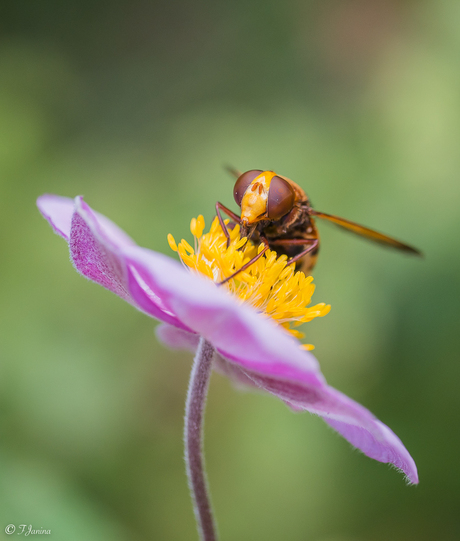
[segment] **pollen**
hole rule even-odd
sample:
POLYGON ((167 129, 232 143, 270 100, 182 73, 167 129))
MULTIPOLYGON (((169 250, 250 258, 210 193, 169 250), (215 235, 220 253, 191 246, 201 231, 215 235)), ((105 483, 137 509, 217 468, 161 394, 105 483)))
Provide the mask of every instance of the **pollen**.
MULTIPOLYGON (((193 272, 203 275, 233 295, 241 302, 253 306, 259 313, 274 320, 287 332, 300 340, 305 336, 296 327, 317 317, 322 317, 329 313, 331 307, 323 302, 309 307, 315 287, 311 276, 307 276, 301 271, 296 272, 294 264, 289 265, 287 255, 278 256, 275 251, 267 250, 260 258, 247 268, 237 273, 244 266, 264 249, 264 244, 255 245, 252 241, 240 236, 240 226, 232 224, 225 220, 230 237, 230 241, 227 248, 227 239, 217 217, 213 220, 209 232, 203 234, 205 226, 204 217, 201 215, 191 220, 190 229, 194 239, 194 248, 184 238, 177 245, 171 233, 168 237, 168 243, 172 250, 177 252, 184 266, 193 272), (236 273, 238 274, 224 283, 220 283, 236 273)), ((302 349, 311 350, 315 347, 310 344, 302 344, 302 349)))

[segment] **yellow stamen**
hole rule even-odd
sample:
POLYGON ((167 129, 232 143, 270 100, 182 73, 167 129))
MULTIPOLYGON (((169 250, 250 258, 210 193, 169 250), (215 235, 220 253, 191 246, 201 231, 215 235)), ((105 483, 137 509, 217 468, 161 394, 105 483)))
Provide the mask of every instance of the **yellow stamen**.
POLYGON ((192 255, 194 254, 194 250, 190 245, 185 239, 182 239, 180 243, 180 245, 182 245, 186 251, 187 251, 192 255))
POLYGON ((201 236, 202 236, 205 225, 204 217, 201 215, 199 215, 197 219, 197 224, 195 236, 196 236, 198 240, 201 236))
POLYGON ((203 230, 205 225, 204 218, 201 214, 198 218, 192 218, 190 226, 190 228, 192 235, 198 239, 202 236, 203 230))
POLYGON ((196 218, 192 218, 190 226, 190 228, 192 235, 197 236, 196 234, 197 220, 196 218))
MULTIPOLYGON (((322 317, 329 313, 331 306, 323 303, 308 307, 315 288, 312 277, 295 270, 295 264, 289 265, 287 255, 278 256, 274 250, 267 250, 257 261, 222 286, 241 301, 250 304, 260 313, 271 318, 294 337, 303 338, 304 334, 294 327, 318 317, 322 317)), ((168 242, 172 250, 177 252, 182 262, 193 271, 203 275, 218 284, 239 270, 266 247, 263 243, 256 245, 251 241, 240 237, 240 228, 238 224, 228 230, 230 237, 230 243, 228 247, 226 237, 216 216, 208 233, 203 234, 205 226, 204 217, 201 215, 191 220, 190 229, 195 239, 195 249, 184 239, 177 245, 172 235, 168 234, 168 242)), ((310 344, 303 344, 302 349, 311 350, 315 347, 310 344)), ((227 225, 230 220, 224 220, 227 225)))
POLYGON ((172 235, 173 234, 168 234, 167 239, 170 247, 173 251, 177 252, 178 248, 174 238, 172 235))

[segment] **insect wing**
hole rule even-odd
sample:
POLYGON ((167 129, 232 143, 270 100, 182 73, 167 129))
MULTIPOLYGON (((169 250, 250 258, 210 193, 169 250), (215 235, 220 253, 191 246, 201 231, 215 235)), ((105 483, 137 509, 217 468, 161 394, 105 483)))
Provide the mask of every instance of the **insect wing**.
POLYGON ((328 214, 311 209, 310 214, 319 218, 327 220, 335 224, 340 227, 378 243, 404 251, 410 253, 422 256, 422 253, 417 249, 401 242, 393 238, 371 229, 346 219, 336 216, 328 214))

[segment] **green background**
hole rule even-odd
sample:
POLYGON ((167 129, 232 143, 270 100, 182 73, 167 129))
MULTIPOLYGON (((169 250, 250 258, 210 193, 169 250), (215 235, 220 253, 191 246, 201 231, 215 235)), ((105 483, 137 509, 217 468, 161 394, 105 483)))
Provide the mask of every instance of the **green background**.
POLYGON ((295 180, 306 190, 317 209, 350 218, 419 246, 425 253, 424 261, 382 249, 321 222, 322 250, 314 275, 317 288, 313 301, 332 303, 332 313, 305 328, 329 383, 365 405, 400 436, 419 467, 420 486, 408 487, 399 473, 358 453, 315 416, 293 413, 269 395, 240 393, 218 374, 212 377, 206 420, 206 453, 210 484, 222 540, 356 541, 459 540, 459 341, 460 3, 456 0, 395 1, 387 0, 180 2, 117 1, 77 2, 3 0, 0 7, 0 539, 8 523, 51 529, 53 539, 98 541, 193 540, 197 538, 182 460, 182 414, 192 355, 167 351, 154 338, 155 323, 104 289, 81 278, 72 268, 65 243, 52 232, 35 207, 35 198, 46 191, 67 196, 84 195, 88 203, 123 227, 141 245, 170 254, 165 235, 189 238, 189 218, 203 213, 209 225, 217 199, 233 208, 232 180, 221 167, 228 163, 240 169, 271 168, 295 180))

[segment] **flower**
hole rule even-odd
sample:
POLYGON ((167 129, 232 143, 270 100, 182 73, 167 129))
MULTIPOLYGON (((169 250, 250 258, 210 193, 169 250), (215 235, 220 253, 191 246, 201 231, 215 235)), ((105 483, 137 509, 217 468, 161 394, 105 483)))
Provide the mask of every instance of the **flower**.
MULTIPOLYGON (((323 303, 308 307, 314 291, 313 276, 306 277, 302 271, 295 272, 294 265, 287 265, 287 255, 277 256, 277 252, 268 250, 265 254, 261 254, 264 248, 263 243, 258 247, 244 237, 240 238, 240 228, 238 224, 229 229, 230 240, 227 247, 227 240, 216 216, 209 232, 203 236, 205 223, 201 214, 197 219, 192 219, 190 228, 194 238, 195 249, 184 239, 177 245, 172 235, 167 235, 171 250, 178 252, 182 263, 191 270, 219 283, 242 302, 251 305, 260 313, 273 319, 295 337, 302 338, 304 334, 292 327, 319 317, 325 316, 330 310, 330 306, 323 303), (244 271, 243 266, 248 264, 259 254, 263 255, 244 271)), ((303 348, 309 350, 315 349, 311 344, 303 344, 303 348)))
MULTIPOLYGON (((281 318, 284 328, 269 317, 263 316, 239 297, 228 294, 228 289, 238 287, 233 283, 225 290, 203 276, 209 271, 189 272, 179 263, 164 255, 140 247, 111 221, 91 209, 80 196, 74 200, 54 195, 43 195, 37 201, 37 205, 56 233, 63 237, 69 244, 71 259, 77 271, 115 293, 140 310, 162 322, 157 329, 157 336, 167 345, 177 348, 195 349, 200 335, 215 346, 214 367, 238 384, 262 389, 278 397, 295 411, 306 410, 320 416, 355 447, 370 457, 382 462, 392 464, 404 473, 409 483, 418 483, 417 469, 412 458, 398 437, 365 408, 327 384, 312 353, 301 348, 299 341, 288 331, 293 329, 281 318)), ((200 265, 200 253, 205 255, 214 279, 215 269, 225 274, 231 271, 219 266, 218 258, 208 258, 203 251, 205 239, 195 250, 181 242, 177 248, 186 266, 200 265)), ((258 270, 254 269, 239 279, 249 287, 258 270)), ((198 241, 201 237, 202 229, 200 218, 191 224, 198 241)), ((232 231, 232 247, 239 245, 238 232, 235 227, 232 231)), ((318 305, 321 315, 327 310, 324 305, 318 305)), ((267 309, 269 301, 259 300, 267 309)), ((293 277, 292 271, 287 271, 287 276, 293 277)), ((292 267, 285 266, 280 273, 292 267)))

